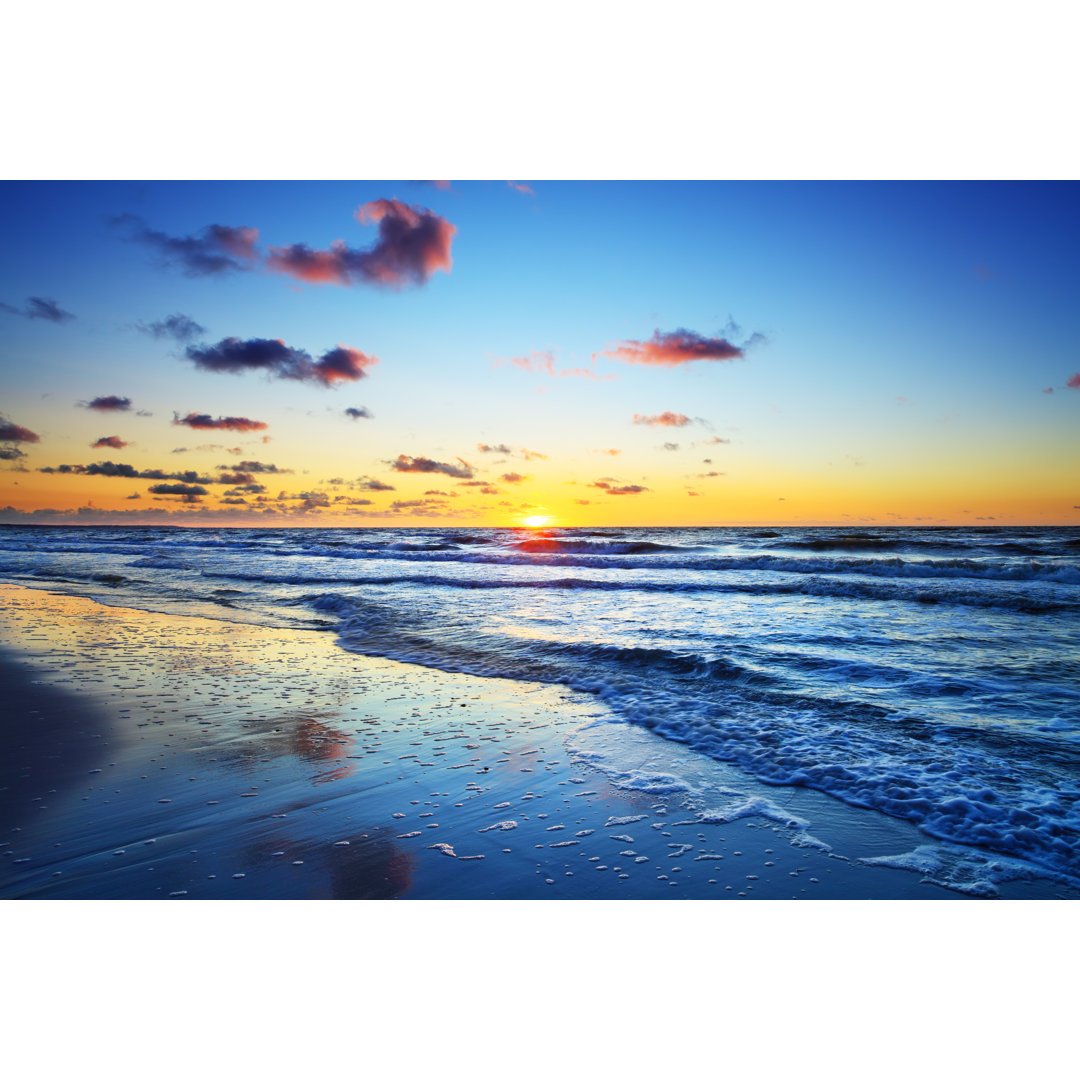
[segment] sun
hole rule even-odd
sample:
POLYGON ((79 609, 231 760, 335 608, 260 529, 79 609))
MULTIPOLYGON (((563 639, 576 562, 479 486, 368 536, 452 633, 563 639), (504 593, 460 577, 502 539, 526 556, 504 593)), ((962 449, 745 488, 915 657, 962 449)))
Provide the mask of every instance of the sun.
POLYGON ((539 528, 548 525, 552 520, 551 516, 547 515, 533 515, 523 519, 523 524, 531 528, 539 528))

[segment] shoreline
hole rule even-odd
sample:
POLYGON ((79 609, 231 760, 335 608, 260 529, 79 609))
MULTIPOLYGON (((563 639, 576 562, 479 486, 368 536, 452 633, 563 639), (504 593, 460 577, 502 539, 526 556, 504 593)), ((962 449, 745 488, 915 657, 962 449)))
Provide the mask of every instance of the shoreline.
MULTIPOLYGON (((807 843, 797 827, 756 814, 711 822, 686 809, 681 795, 621 789, 572 747, 585 726, 614 718, 596 698, 561 687, 449 673, 348 653, 327 632, 277 629, 135 610, 13 585, 0 585, 0 640, 8 655, 0 670, 10 703, 7 738, 20 752, 3 760, 0 898, 147 899, 714 899, 964 899, 964 894, 923 880, 920 874, 863 863, 807 843)), ((1003 898, 1077 897, 1080 891, 1041 880, 1006 882, 999 890, 1003 898)), ((834 832, 866 818, 813 792, 799 792, 791 799, 828 808, 834 832)), ((646 753, 653 734, 628 728, 646 753)), ((906 828, 885 819, 885 832, 906 828)))

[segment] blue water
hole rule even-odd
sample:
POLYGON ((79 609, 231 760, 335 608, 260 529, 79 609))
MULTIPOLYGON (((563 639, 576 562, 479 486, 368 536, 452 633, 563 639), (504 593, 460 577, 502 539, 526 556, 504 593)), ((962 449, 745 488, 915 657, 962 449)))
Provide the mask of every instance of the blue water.
POLYGON ((0 527, 0 579, 148 610, 336 632, 342 648, 452 671, 555 683, 595 694, 622 720, 772 786, 813 788, 855 807, 908 820, 932 838, 1018 861, 1033 872, 1080 884, 1080 529, 611 528, 598 530, 292 529, 265 530, 92 527, 0 527))

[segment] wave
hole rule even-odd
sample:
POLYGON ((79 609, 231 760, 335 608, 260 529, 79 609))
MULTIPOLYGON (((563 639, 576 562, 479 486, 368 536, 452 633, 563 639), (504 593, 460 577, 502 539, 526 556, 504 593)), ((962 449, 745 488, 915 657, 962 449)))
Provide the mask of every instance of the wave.
POLYGON ((471 620, 432 622, 428 616, 337 594, 312 597, 312 607, 339 615, 338 638, 345 649, 472 675, 557 683, 596 695, 625 720, 710 757, 737 765, 768 784, 810 787, 852 804, 911 821, 937 839, 977 845, 1080 880, 1080 785, 1075 757, 1050 739, 1032 733, 986 731, 975 725, 950 729, 858 696, 857 687, 834 699, 804 693, 779 673, 757 670, 730 655, 702 656, 667 649, 521 639, 480 628, 471 620))

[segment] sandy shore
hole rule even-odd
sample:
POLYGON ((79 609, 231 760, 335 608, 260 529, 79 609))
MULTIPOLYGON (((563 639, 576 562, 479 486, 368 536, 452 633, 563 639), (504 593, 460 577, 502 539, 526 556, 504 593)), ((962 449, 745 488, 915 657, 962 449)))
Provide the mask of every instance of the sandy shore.
MULTIPOLYGON (((688 810, 679 797, 621 790, 567 748, 577 730, 605 715, 596 699, 555 687, 450 674, 344 653, 329 633, 283 630, 135 611, 13 586, 0 586, 5 713, 0 802, 0 896, 5 898, 186 899, 340 898, 507 899, 961 898, 914 873, 872 866, 805 843, 797 828, 757 815, 710 823, 688 810)), ((882 853, 912 841, 904 826, 887 822, 859 850, 882 853)), ((1076 891, 1043 883, 1013 882, 1000 890, 1005 897, 1077 896, 1076 891)), ((842 828, 843 808, 807 791, 801 800, 818 800, 836 829, 842 828)))

